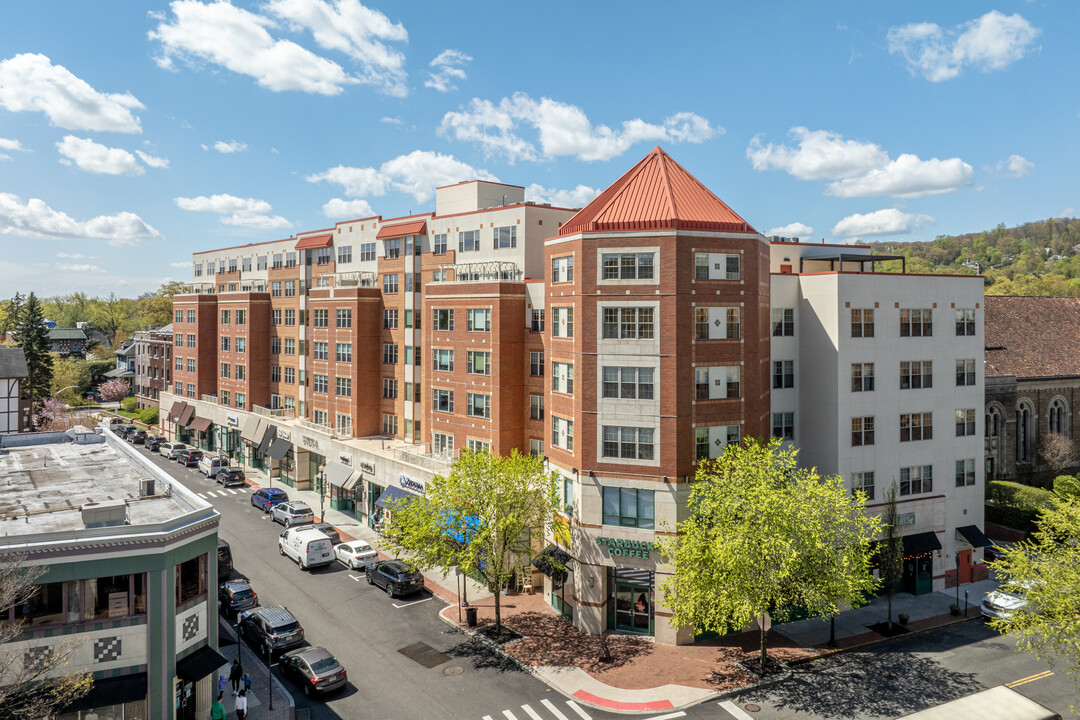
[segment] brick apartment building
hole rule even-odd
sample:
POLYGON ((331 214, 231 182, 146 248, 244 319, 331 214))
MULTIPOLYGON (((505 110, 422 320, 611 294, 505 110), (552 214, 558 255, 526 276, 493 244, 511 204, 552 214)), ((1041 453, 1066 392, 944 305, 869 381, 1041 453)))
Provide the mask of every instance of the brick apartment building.
MULTIPOLYGON (((928 432, 912 454, 910 417, 947 420, 982 387, 981 371, 956 392, 906 393, 888 387, 872 398, 849 395, 851 364, 878 360, 884 377, 902 348, 918 361, 971 357, 982 339, 979 280, 875 273, 870 248, 771 242, 657 147, 580 212, 525 202, 522 187, 473 180, 437 189, 435 212, 394 219, 363 218, 278 241, 194 253, 192 292, 174 297, 173 391, 161 397, 178 437, 226 453, 291 485, 324 491, 333 506, 372 524, 384 513, 386 499, 421 494, 432 475, 445 472, 461 448, 542 454, 560 477, 571 539, 559 541, 571 561, 565 581, 542 580, 552 604, 588 632, 610 628, 653 635, 663 643, 691 642, 691 630, 671 628, 656 589, 669 571, 650 545, 665 522, 673 526, 681 516, 698 460, 720 456, 728 443, 772 433, 800 444, 805 460, 867 486, 867 477, 905 475, 912 529, 923 533, 911 556, 935 544, 951 554, 962 542, 958 522, 982 528, 981 503, 968 508, 968 495, 981 492, 981 467, 971 471, 978 490, 940 481, 912 482, 911 467, 947 466, 968 449, 966 410, 963 442, 928 432), (910 309, 932 296, 938 319, 957 309, 970 310, 976 334, 936 343, 891 337, 911 327, 910 309), (873 450, 851 449, 853 408, 878 401, 888 427, 873 450), (879 338, 853 341, 846 314, 869 305, 879 309, 879 338)), ((945 559, 935 559, 930 578, 936 589, 948 582, 945 559)))
POLYGON ((138 408, 158 407, 160 393, 171 389, 173 365, 172 355, 173 341, 172 324, 157 328, 152 328, 136 332, 133 337, 135 365, 134 374, 134 394, 138 400, 138 408))

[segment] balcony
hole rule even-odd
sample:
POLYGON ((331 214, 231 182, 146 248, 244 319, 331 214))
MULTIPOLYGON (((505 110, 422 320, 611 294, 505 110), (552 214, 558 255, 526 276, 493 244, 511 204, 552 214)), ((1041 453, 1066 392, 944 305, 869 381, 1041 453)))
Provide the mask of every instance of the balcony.
POLYGON ((363 287, 377 287, 377 273, 369 271, 349 271, 319 277, 328 277, 332 278, 333 286, 340 288, 363 287))
POLYGON ((507 261, 483 261, 485 262, 463 263, 439 266, 443 272, 452 271, 454 280, 447 282, 470 282, 477 283, 500 282, 522 282, 522 272, 516 263, 507 261))
POLYGON ((290 419, 294 417, 294 413, 283 408, 269 408, 257 405, 253 405, 251 409, 256 414, 266 417, 281 419, 290 419))
POLYGON ((417 445, 409 445, 402 447, 394 448, 395 459, 415 465, 445 476, 450 472, 452 464, 459 454, 458 450, 438 453, 429 453, 427 443, 417 445))

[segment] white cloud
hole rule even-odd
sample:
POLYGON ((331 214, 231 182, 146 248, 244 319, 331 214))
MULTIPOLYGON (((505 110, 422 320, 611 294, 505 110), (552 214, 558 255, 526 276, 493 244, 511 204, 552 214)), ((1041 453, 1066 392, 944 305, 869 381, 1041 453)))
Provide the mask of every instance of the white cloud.
POLYGON ((130 111, 144 108, 143 104, 129 93, 101 93, 60 65, 54 65, 46 55, 24 53, 0 62, 0 106, 12 112, 27 111, 41 111, 47 115, 54 126, 72 130, 109 131, 129 133, 141 133, 140 120, 130 111))
POLYGON ((883 166, 889 161, 888 154, 877 144, 844 139, 840 134, 823 130, 812 131, 802 126, 791 128, 789 135, 798 142, 798 147, 769 143, 763 146, 760 134, 752 138, 746 152, 755 170, 781 169, 802 180, 839 179, 856 177, 883 166))
POLYGON ((524 93, 516 93, 512 98, 503 98, 498 104, 475 97, 463 111, 446 113, 439 127, 439 134, 451 136, 456 140, 477 143, 487 155, 503 155, 510 162, 572 155, 583 161, 609 160, 622 154, 638 142, 699 143, 724 132, 723 128, 713 128, 705 118, 690 112, 675 113, 658 125, 635 119, 624 121, 618 130, 604 125, 594 126, 581 108, 547 98, 535 100, 524 93), (533 143, 519 136, 518 131, 521 125, 531 126, 537 131, 540 148, 539 153, 533 143))
POLYGON ((773 236, 794 237, 802 239, 808 239, 812 237, 814 233, 813 227, 800 222, 794 222, 786 225, 772 228, 763 234, 769 237, 773 236))
POLYGON ((934 218, 927 215, 907 213, 895 208, 887 208, 864 214, 854 214, 840 220, 831 231, 833 235, 850 237, 861 236, 875 236, 892 235, 908 233, 913 231, 923 224, 934 222, 934 218))
POLYGON ((948 193, 962 186, 971 185, 973 178, 973 168, 959 158, 922 160, 912 154, 903 154, 884 167, 870 171, 865 176, 836 181, 829 184, 826 194, 845 198, 889 195, 894 197, 911 198, 948 193))
POLYGON ((106 216, 98 216, 86 221, 76 221, 66 214, 52 209, 41 199, 31 198, 24 204, 19 196, 8 193, 0 193, 0 234, 6 234, 47 239, 103 240, 114 246, 134 245, 145 239, 161 239, 160 233, 134 213, 124 212, 106 216))
POLYGON ((111 148, 88 139, 68 135, 55 145, 63 158, 60 162, 66 165, 74 165, 84 171, 98 174, 121 175, 142 175, 145 171, 131 152, 118 148, 111 148))
MULTIPOLYGON (((219 141, 214 142, 213 149, 223 154, 231 154, 245 151, 248 147, 245 143, 235 140, 227 142, 219 141)), ((203 145, 203 149, 209 149, 207 146, 203 145)))
POLYGON ((380 122, 383 123, 395 125, 401 125, 402 121, 400 118, 396 117, 385 116, 380 118, 380 122))
POLYGON ((976 67, 985 72, 1004 69, 1031 51, 1035 38, 1042 32, 1017 13, 1009 16, 995 10, 947 31, 931 22, 915 23, 891 28, 887 34, 889 52, 903 57, 911 74, 920 74, 934 83, 955 78, 964 66, 976 67))
POLYGON ((323 205, 323 210, 325 217, 334 219, 349 218, 371 217, 376 215, 368 201, 362 199, 352 200, 346 200, 339 198, 333 198, 323 205))
POLYGON ((1073 217, 1076 213, 1075 214, 1075 209, 1071 207, 1067 207, 1062 210, 1058 217, 1063 218, 1073 217))
POLYGON ((1027 177, 1036 165, 1020 155, 1014 154, 1004 161, 999 161, 994 167, 986 166, 983 169, 989 172, 1006 173, 1014 177, 1027 177))
POLYGON ((174 202, 180 209, 196 212, 209 212, 218 213, 221 224, 231 226, 259 230, 292 228, 292 223, 280 216, 270 215, 272 207, 267 201, 253 198, 242 198, 226 194, 218 194, 213 196, 181 197, 174 198, 174 202))
POLYGON ((169 267, 180 269, 185 269, 193 267, 191 261, 179 261, 177 262, 171 262, 169 267))
POLYGON ((525 197, 527 201, 541 203, 549 203, 557 207, 572 208, 580 208, 585 206, 599 195, 602 190, 581 184, 570 190, 552 189, 545 188, 535 183, 528 186, 525 190, 525 197))
MULTIPOLYGON (((0 137, 0 151, 16 151, 27 152, 28 150, 22 146, 19 140, 0 137)), ((6 152, 0 152, 0 161, 9 160, 13 159, 11 155, 6 154, 6 152)))
POLYGON ((70 272, 90 272, 103 273, 106 271, 99 266, 94 264, 81 264, 59 263, 57 269, 70 272))
POLYGON ((373 167, 358 168, 338 165, 323 172, 309 175, 305 179, 309 182, 330 182, 341 186, 346 196, 353 198, 384 195, 391 190, 409 194, 419 202, 427 202, 434 194, 434 188, 470 179, 498 180, 485 170, 475 168, 453 157, 429 151, 416 150, 406 155, 401 155, 384 163, 377 169, 373 167))
POLYGON ((148 166, 153 168, 168 169, 170 162, 168 159, 150 155, 142 151, 136 150, 136 155, 148 166))
POLYGON ((440 92, 445 92, 458 89, 453 83, 458 80, 465 80, 467 76, 462 66, 472 61, 472 57, 460 51, 453 49, 447 49, 442 52, 431 61, 429 66, 435 68, 435 72, 429 72, 429 78, 424 82, 424 86, 434 89, 440 92))
POLYGON ((87 259, 87 257, 81 253, 73 253, 59 252, 55 254, 57 258, 66 259, 87 259))

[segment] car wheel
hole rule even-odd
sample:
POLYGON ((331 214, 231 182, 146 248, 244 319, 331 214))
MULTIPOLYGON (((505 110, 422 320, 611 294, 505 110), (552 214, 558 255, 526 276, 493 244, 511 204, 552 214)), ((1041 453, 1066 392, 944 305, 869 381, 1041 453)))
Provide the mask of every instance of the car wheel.
POLYGON ((307 565, 302 561, 299 561, 299 564, 301 571, 308 571, 309 569, 307 565))
POLYGON ((286 555, 285 554, 284 550, 280 543, 279 544, 279 554, 282 556, 286 555))
POLYGON ((374 580, 372 575, 370 572, 366 572, 368 573, 365 573, 367 583, 370 585, 374 585, 374 580))
POLYGON ((395 596, 394 588, 392 583, 388 583, 386 590, 388 597, 392 598, 396 597, 395 596))
POLYGON ((286 529, 288 529, 291 525, 291 520, 288 518, 286 518, 283 524, 286 529))

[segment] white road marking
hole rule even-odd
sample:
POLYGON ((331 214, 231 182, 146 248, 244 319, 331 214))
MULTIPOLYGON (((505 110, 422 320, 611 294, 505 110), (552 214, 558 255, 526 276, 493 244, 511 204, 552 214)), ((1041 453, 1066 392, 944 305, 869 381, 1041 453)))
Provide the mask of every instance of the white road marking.
POLYGON ((357 582, 361 581, 361 579, 364 579, 364 576, 357 577, 357 576, 350 574, 349 575, 350 578, 357 582))
POLYGON ((584 720, 592 720, 590 716, 578 705, 574 701, 570 700, 571 701, 567 701, 567 705, 573 710, 584 720))
POLYGON ((543 720, 543 718, 527 704, 522 705, 522 709, 530 716, 531 720, 543 720))
POLYGON ((212 491, 207 491, 206 494, 207 496, 212 498, 218 496, 212 491))
POLYGON ((729 700, 719 702, 719 705, 725 709, 737 720, 753 720, 752 716, 747 713, 740 708, 733 702, 729 700))
POLYGON ((678 711, 678 712, 667 714, 660 716, 656 716, 646 720, 673 720, 676 718, 686 717, 686 713, 682 711, 678 711))
POLYGON ((206 495, 203 493, 197 493, 198 496, 203 499, 206 499, 206 495))
POLYGON ((490 715, 487 715, 483 716, 482 720, 493 720, 493 719, 490 715))
POLYGON ((503 715, 508 719, 506 720, 517 720, 516 716, 509 710, 508 709, 503 711, 503 715))
POLYGON ((402 604, 392 603, 395 608, 402 608, 417 604, 431 600, 435 596, 430 596, 424 599, 402 604))
POLYGON ((569 720, 555 705, 545 698, 541 702, 548 710, 560 720, 569 720))

